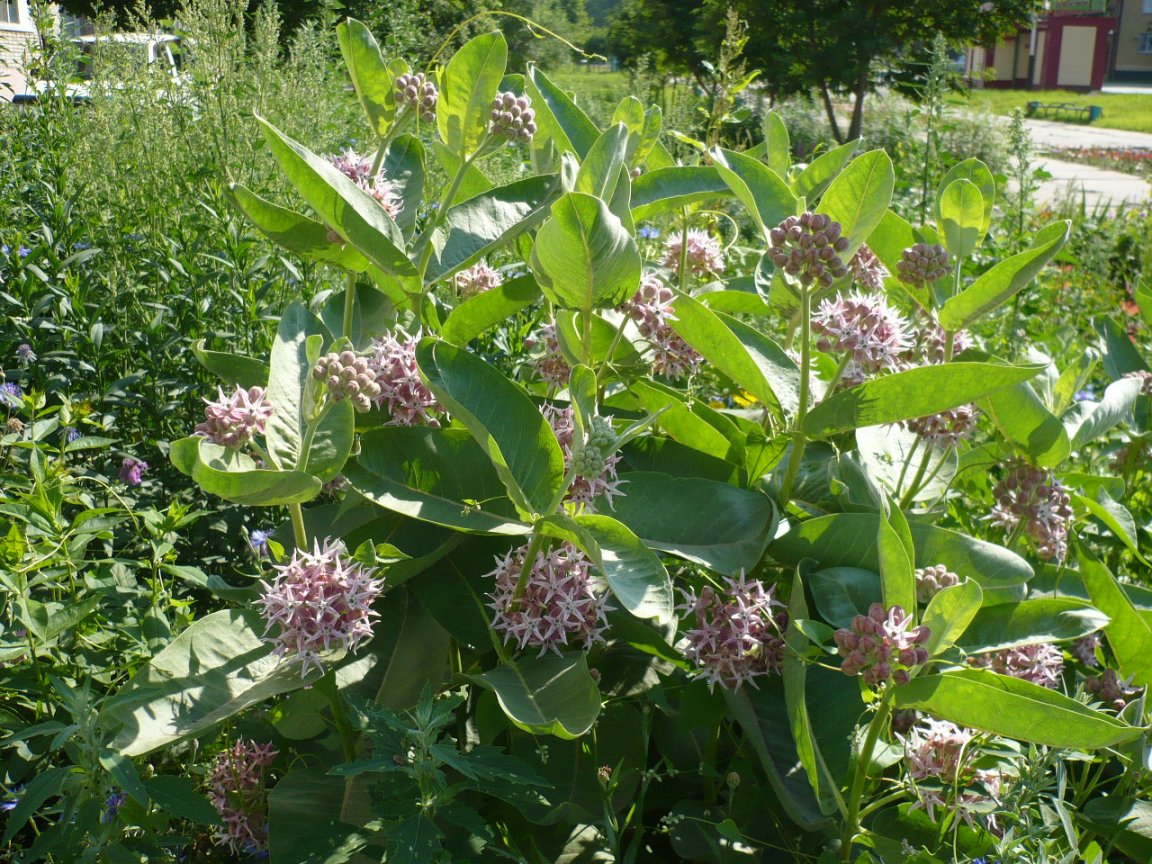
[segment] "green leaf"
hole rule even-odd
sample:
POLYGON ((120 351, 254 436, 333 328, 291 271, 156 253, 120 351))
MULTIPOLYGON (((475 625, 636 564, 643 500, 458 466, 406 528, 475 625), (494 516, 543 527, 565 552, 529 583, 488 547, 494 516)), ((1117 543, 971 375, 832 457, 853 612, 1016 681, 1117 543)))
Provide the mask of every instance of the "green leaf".
POLYGON ((980 244, 985 234, 983 229, 985 208, 981 191, 975 184, 961 177, 942 190, 939 200, 939 227, 944 240, 944 244, 954 261, 968 257, 980 244))
POLYGON ((272 203, 250 191, 242 185, 234 183, 227 187, 227 197, 261 232, 283 248, 311 259, 333 264, 348 270, 363 272, 369 265, 369 261, 352 246, 342 243, 333 243, 329 238, 328 228, 323 224, 304 215, 272 203))
POLYGON ((408 293, 414 293, 420 289, 418 272, 404 252, 404 239, 397 225, 374 198, 341 172, 327 160, 285 135, 262 118, 257 116, 265 139, 275 159, 301 196, 316 212, 321 221, 332 228, 382 271, 399 279, 408 293))
POLYGON ((878 521, 877 546, 884 608, 898 606, 911 614, 916 607, 916 586, 914 570, 915 553, 907 520, 898 507, 893 503, 889 513, 878 521))
POLYGON ((1098 501, 1078 494, 1071 494, 1072 501, 1086 508, 1093 516, 1101 521, 1132 553, 1144 566, 1152 566, 1139 550, 1137 526, 1131 512, 1121 504, 1110 497, 1104 487, 1097 491, 1098 501))
MULTIPOLYGON (((780 563, 794 565, 805 559, 813 559, 824 567, 856 567, 878 573, 879 561, 874 542, 880 517, 875 513, 842 513, 814 518, 794 526, 769 546, 769 554, 780 563)), ((1033 577, 1033 569, 1023 558, 1000 546, 926 523, 914 522, 909 525, 916 554, 915 567, 924 567, 943 564, 962 579, 969 578, 979 582, 985 593, 1023 585, 1033 577)))
POLYGON ((101 599, 99 595, 93 595, 54 611, 41 626, 39 634, 43 642, 50 642, 86 619, 99 608, 101 599))
POLYGON ((378 138, 383 138, 393 123, 396 114, 394 76, 385 61, 378 44, 368 28, 359 21, 350 18, 337 25, 337 34, 341 53, 359 100, 374 134, 378 138))
POLYGON ((755 158, 716 147, 711 154, 717 171, 752 217, 766 242, 769 230, 796 212, 798 200, 784 180, 767 166, 755 158))
POLYGON ((213 826, 221 824, 220 816, 206 798, 197 791, 195 782, 190 777, 170 775, 158 775, 149 779, 142 781, 149 797, 160 809, 174 817, 185 819, 199 825, 213 826))
POLYGON ((1063 246, 1069 236, 1070 222, 1062 221, 1046 226, 1036 234, 1030 249, 1002 260, 980 276, 967 288, 946 301, 940 311, 939 320, 942 327, 952 332, 965 328, 1002 305, 1030 283, 1063 246))
POLYGON ((419 139, 413 135, 403 134, 391 141, 386 151, 382 165, 382 171, 392 185, 395 196, 400 200, 402 206, 394 219, 405 238, 411 238, 414 233, 423 197, 425 178, 425 154, 423 146, 419 139))
POLYGON ((263 387, 268 383, 269 367, 261 361, 241 355, 205 350, 205 340, 198 340, 193 347, 193 354, 202 365, 228 385, 237 385, 246 389, 255 386, 263 387))
POLYGON ((944 588, 931 598, 919 622, 929 630, 931 636, 925 646, 930 657, 935 657, 952 647, 969 626, 975 616, 980 612, 983 596, 979 583, 971 579, 966 579, 958 584, 944 588))
POLYGON ((983 210, 978 230, 981 238, 986 235, 991 226, 992 217, 996 194, 996 180, 985 164, 976 158, 970 158, 957 163, 947 172, 939 185, 935 205, 935 222, 942 229, 946 218, 942 215, 942 200, 944 193, 956 180, 963 179, 974 184, 981 194, 983 210))
MULTIPOLYGON (((792 154, 790 137, 786 125, 777 112, 771 110, 765 114, 763 127, 764 131, 764 160, 766 165, 782 179, 787 181, 792 162, 792 154)), ((804 192, 797 192, 799 196, 804 196, 804 192)))
POLYGON ((215 444, 200 436, 191 436, 171 443, 170 458, 176 468, 191 478, 206 492, 236 503, 251 506, 279 506, 310 501, 320 493, 323 483, 316 477, 308 473, 294 470, 286 471, 258 468, 250 457, 215 444))
POLYGON ((615 516, 651 547, 701 564, 720 573, 730 575, 751 571, 759 562, 766 544, 773 535, 777 519, 772 502, 762 494, 712 481, 694 478, 677 478, 662 474, 636 471, 623 474, 625 495, 613 500, 615 516))
POLYGON ((533 277, 525 275, 504 283, 497 287, 471 297, 451 311, 442 328, 441 335, 445 340, 462 346, 491 328, 502 323, 540 298, 541 292, 533 277))
POLYGON ((937 718, 992 734, 1054 747, 1088 750, 1110 747, 1139 737, 1142 731, 1054 691, 1026 681, 978 669, 966 669, 919 677, 895 689, 896 707, 921 710, 937 718))
POLYGON ((891 160, 883 150, 873 150, 858 156, 832 181, 822 197, 819 210, 841 225, 843 233, 849 240, 849 246, 843 257, 848 258, 865 241, 887 212, 894 187, 894 172, 891 160))
POLYGON ((974 619, 958 641, 961 648, 971 654, 1046 642, 1055 642, 1076 639, 1099 630, 1109 623, 1108 617, 1092 606, 1082 601, 1065 598, 1044 597, 989 606, 979 610, 974 619))
POLYGON ((573 542, 589 555, 599 570, 621 606, 637 618, 654 619, 660 624, 666 624, 674 619, 674 596, 670 577, 657 556, 630 530, 621 522, 609 516, 597 514, 583 514, 569 520, 565 517, 549 516, 541 523, 545 533, 573 542))
POLYGON ((805 167, 792 184, 792 190, 797 196, 805 199, 809 206, 815 203, 844 168, 855 153, 861 141, 857 139, 836 147, 820 155, 805 167))
POLYGON ((626 167, 626 148, 629 136, 629 129, 622 123, 616 123, 599 137, 582 160, 573 191, 590 195, 609 202, 612 198, 622 169, 626 167))
POLYGON ((35 772, 21 793, 18 801, 7 817, 7 824, 2 843, 6 846, 32 817, 41 806, 50 799, 62 794, 66 782, 73 769, 72 767, 52 767, 35 772))
POLYGON ((421 341, 417 348, 417 363, 431 390, 455 418, 461 421, 485 451, 523 517, 547 513, 562 490, 565 474, 563 455, 551 427, 529 397, 495 368, 465 350, 442 341, 428 338, 421 341))
POLYGON ((1079 450, 1089 443, 1096 440, 1131 415, 1132 410, 1142 393, 1142 380, 1126 378, 1111 382, 1106 389, 1103 398, 1084 419, 1075 430, 1071 444, 1073 450, 1079 450))
POLYGON ((744 388, 779 418, 793 414, 799 405, 799 372, 795 364, 781 348, 761 333, 729 316, 714 312, 693 298, 681 294, 674 301, 675 318, 670 322, 677 333, 708 361, 740 387, 744 388))
POLYGON ((534 735, 554 735, 563 739, 574 739, 589 731, 599 715, 601 706, 600 694, 588 670, 585 652, 572 652, 561 656, 523 657, 513 662, 504 662, 494 670, 478 675, 468 676, 472 681, 494 692, 502 709, 515 726, 534 735))
POLYGON ((530 95, 533 101, 533 107, 536 111, 538 124, 545 125, 559 152, 570 150, 582 161, 601 134, 596 126, 580 108, 534 64, 529 64, 527 74, 530 95))
POLYGON ((835 627, 849 627, 854 617, 859 614, 866 614, 871 604, 882 600, 882 590, 879 575, 873 571, 854 567, 832 567, 807 574, 807 582, 817 609, 824 620, 835 627))
POLYGON ((813 408, 804 419, 804 431, 811 437, 818 438, 861 427, 887 424, 937 413, 978 400, 987 395, 1030 379, 1043 370, 1039 365, 1012 366, 980 362, 953 362, 948 364, 919 367, 877 378, 831 396, 813 408))
POLYGON ((445 218, 445 224, 449 232, 446 243, 430 261, 427 276, 430 281, 445 278, 536 227, 549 216, 549 208, 561 193, 557 175, 542 175, 527 178, 480 193, 452 207, 445 218))
POLYGON ((679 212, 681 208, 697 203, 729 197, 732 191, 714 166, 676 166, 655 169, 642 174, 632 183, 632 215, 637 222, 648 220, 667 212, 679 212))
MULTIPOLYGON (((464 170, 464 176, 458 189, 452 201, 440 201, 439 206, 448 207, 488 191, 493 188, 493 184, 475 162, 471 162, 464 170)), ((444 172, 449 177, 454 177, 460 168, 462 159, 438 139, 431 142, 432 149, 444 172)), ((447 194, 446 188, 443 194, 447 194)))
POLYGON ((555 305, 588 313, 593 309, 618 305, 633 295, 639 286, 641 274, 641 258, 634 239, 601 199, 578 193, 567 193, 552 205, 550 217, 538 231, 530 262, 544 293, 555 305))
POLYGON ((295 864, 306 861, 310 864, 348 864, 368 843, 368 831, 340 821, 347 786, 342 778, 326 776, 323 772, 297 765, 275 784, 268 796, 269 856, 270 864, 295 864))
POLYGON ((119 690, 103 709, 106 720, 123 724, 112 746, 128 757, 144 755, 161 747, 199 733, 261 701, 311 684, 322 675, 315 668, 302 678, 298 663, 284 662, 272 654, 273 646, 261 637, 266 625, 257 609, 215 611, 198 620, 180 634, 119 690))
POLYGON ((581 312, 559 311, 555 314, 556 330, 560 349, 570 364, 582 363, 585 358, 583 352, 587 350, 587 360, 595 366, 610 362, 610 369, 606 373, 623 369, 639 370, 647 368, 638 350, 627 338, 617 338, 618 328, 596 313, 591 316, 590 339, 587 345, 584 344, 582 329, 581 312), (611 358, 607 355, 612 350, 611 358))
POLYGON ((1064 461, 1071 452, 1071 445, 1063 423, 1044 406, 1043 402, 1029 383, 1019 383, 1014 386, 988 395, 979 402, 981 408, 1007 440, 1016 444, 1033 458, 1040 467, 1053 467, 1064 461))
POLYGON ((1089 550, 1078 544, 1077 551, 1081 577, 1094 606, 1111 620, 1104 632, 1123 675, 1132 677, 1136 686, 1146 687, 1152 684, 1152 622, 1139 612, 1105 565, 1096 559, 1089 550))
POLYGON ((531 527, 517 520, 514 508, 506 497, 503 484, 484 451, 465 429, 440 430, 423 427, 386 427, 365 432, 361 438, 361 454, 346 467, 345 476, 355 490, 378 505, 413 518, 471 533, 522 535, 530 532, 531 527))
POLYGON ((491 105, 504 76, 508 55, 507 43, 500 32, 491 32, 473 38, 458 50, 440 76, 440 90, 437 108, 437 126, 441 139, 456 155, 467 156, 474 152, 487 134, 491 105))
POLYGON ((652 382, 636 381, 628 391, 648 413, 663 410, 656 423, 672 438, 688 446, 741 467, 745 466, 745 455, 744 448, 706 419, 682 402, 678 391, 652 382))

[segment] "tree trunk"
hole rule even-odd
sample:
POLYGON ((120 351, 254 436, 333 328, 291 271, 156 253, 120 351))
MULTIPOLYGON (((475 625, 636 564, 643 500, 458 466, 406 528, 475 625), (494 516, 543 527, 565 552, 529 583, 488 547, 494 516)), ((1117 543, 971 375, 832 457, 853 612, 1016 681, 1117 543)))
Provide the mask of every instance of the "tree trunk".
POLYGON ((844 139, 837 120, 831 98, 831 95, 826 82, 821 84, 821 91, 825 108, 833 136, 837 143, 843 143, 844 139))
POLYGON ((869 63, 862 64, 862 70, 858 76, 855 88, 855 98, 852 116, 847 136, 848 140, 856 140, 861 136, 862 130, 864 102, 867 88, 869 63))

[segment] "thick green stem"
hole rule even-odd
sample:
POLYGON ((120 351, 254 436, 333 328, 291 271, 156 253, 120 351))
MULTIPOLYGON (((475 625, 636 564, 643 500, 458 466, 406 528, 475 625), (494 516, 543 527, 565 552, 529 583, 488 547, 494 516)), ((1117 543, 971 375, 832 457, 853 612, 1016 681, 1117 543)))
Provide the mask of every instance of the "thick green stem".
POLYGON ((868 770, 876 743, 883 728, 887 724, 892 708, 893 689, 888 687, 882 696, 877 711, 869 725, 863 746, 854 763, 849 797, 847 801, 848 811, 846 815, 842 837, 841 858, 845 864, 850 864, 852 857, 852 843, 858 831, 861 814, 861 800, 868 777, 868 770))
POLYGON ((348 720, 343 700, 335 681, 334 672, 330 670, 316 686, 324 694, 328 700, 334 724, 341 740, 343 754, 346 761, 354 761, 357 755, 355 733, 348 720))
POLYGON ((801 288, 800 294, 801 306, 799 321, 801 341, 801 354, 799 396, 799 403, 794 424, 792 450, 789 456, 787 472, 780 493, 780 507, 785 508, 789 502, 808 439, 802 428, 808 409, 811 367, 811 294, 807 288, 801 288))
POLYGON ((904 462, 895 487, 896 494, 900 494, 909 467, 923 439, 922 435, 917 434, 904 462))
POLYGON ((915 496, 920 490, 924 481, 925 474, 931 461, 931 448, 926 448, 923 458, 909 488, 901 499, 900 504, 901 510, 910 506, 915 496))
POLYGON ((512 604, 518 604, 526 589, 538 554, 544 539, 543 534, 535 527, 530 538, 517 583, 514 590, 512 604))
POLYGON ((682 215, 681 246, 679 261, 678 265, 679 287, 682 292, 687 293, 687 284, 688 268, 687 264, 688 250, 688 224, 689 224, 687 208, 682 208, 682 215))
POLYGON ((952 362, 956 332, 952 331, 947 331, 945 335, 944 356, 944 363, 952 362))
POLYGON ((351 341, 351 335, 356 295, 356 290, 357 278, 355 272, 349 271, 346 275, 346 283, 343 315, 342 330, 343 337, 351 341))
POLYGON ((299 503, 289 505, 293 532, 293 537, 296 548, 303 550, 308 548, 307 538, 305 526, 303 518, 302 507, 299 503))

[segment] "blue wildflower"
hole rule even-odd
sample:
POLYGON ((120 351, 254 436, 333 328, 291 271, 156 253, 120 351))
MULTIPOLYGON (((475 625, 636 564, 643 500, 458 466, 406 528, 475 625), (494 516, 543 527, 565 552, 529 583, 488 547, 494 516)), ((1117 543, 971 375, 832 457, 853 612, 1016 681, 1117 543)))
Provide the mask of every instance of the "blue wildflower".
POLYGON ((1096 399, 1096 392, 1093 385, 1087 385, 1086 387, 1078 391, 1074 395, 1074 401, 1079 402, 1096 399))
POLYGON ((32 252, 28 247, 22 245, 18 249, 17 253, 20 258, 26 258, 32 252))
POLYGON ((63 431, 65 442, 70 444, 82 437, 82 433, 75 427, 70 426, 64 427, 63 431))
POLYGON ((15 354, 19 362, 24 365, 35 363, 38 358, 31 346, 27 343, 21 343, 16 349, 15 354))
POLYGON ((19 385, 11 382, 6 382, 0 385, 0 402, 7 405, 12 408, 18 408, 22 406, 23 393, 19 385))
POLYGON ((252 551, 260 557, 267 557, 269 553, 268 545, 268 541, 273 533, 273 529, 253 529, 250 533, 249 541, 252 551))
POLYGON ((110 794, 105 801, 104 808, 100 818, 102 823, 107 824, 112 822, 116 817, 121 806, 125 803, 126 797, 122 791, 117 791, 110 794))
POLYGON ((661 232, 658 228, 651 226, 641 226, 638 230, 637 234, 642 239, 657 239, 661 236, 661 232))
POLYGON ((0 253, 6 256, 10 254, 10 247, 6 244, 2 244, 4 245, 0 245, 0 253))
POLYGON ((75 242, 72 248, 76 251, 84 251, 91 248, 91 244, 84 242, 75 242))

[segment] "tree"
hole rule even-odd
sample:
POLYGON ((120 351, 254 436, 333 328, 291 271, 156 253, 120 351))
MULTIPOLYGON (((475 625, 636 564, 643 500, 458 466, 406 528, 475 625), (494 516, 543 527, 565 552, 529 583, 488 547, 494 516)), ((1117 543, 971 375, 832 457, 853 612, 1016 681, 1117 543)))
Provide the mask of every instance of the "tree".
POLYGON ((616 19, 632 28, 626 39, 617 26, 611 31, 621 37, 614 45, 625 63, 646 53, 697 74, 704 59, 715 54, 724 30, 723 20, 730 6, 747 22, 751 38, 745 51, 750 65, 762 69, 762 81, 777 95, 820 92, 833 133, 838 140, 860 137, 865 99, 875 82, 875 74, 882 66, 896 64, 916 47, 939 33, 954 46, 989 42, 1025 23, 1041 6, 1039 0, 784 0, 631 0, 616 19), (833 109, 834 95, 850 95, 854 110, 845 136, 833 109))

